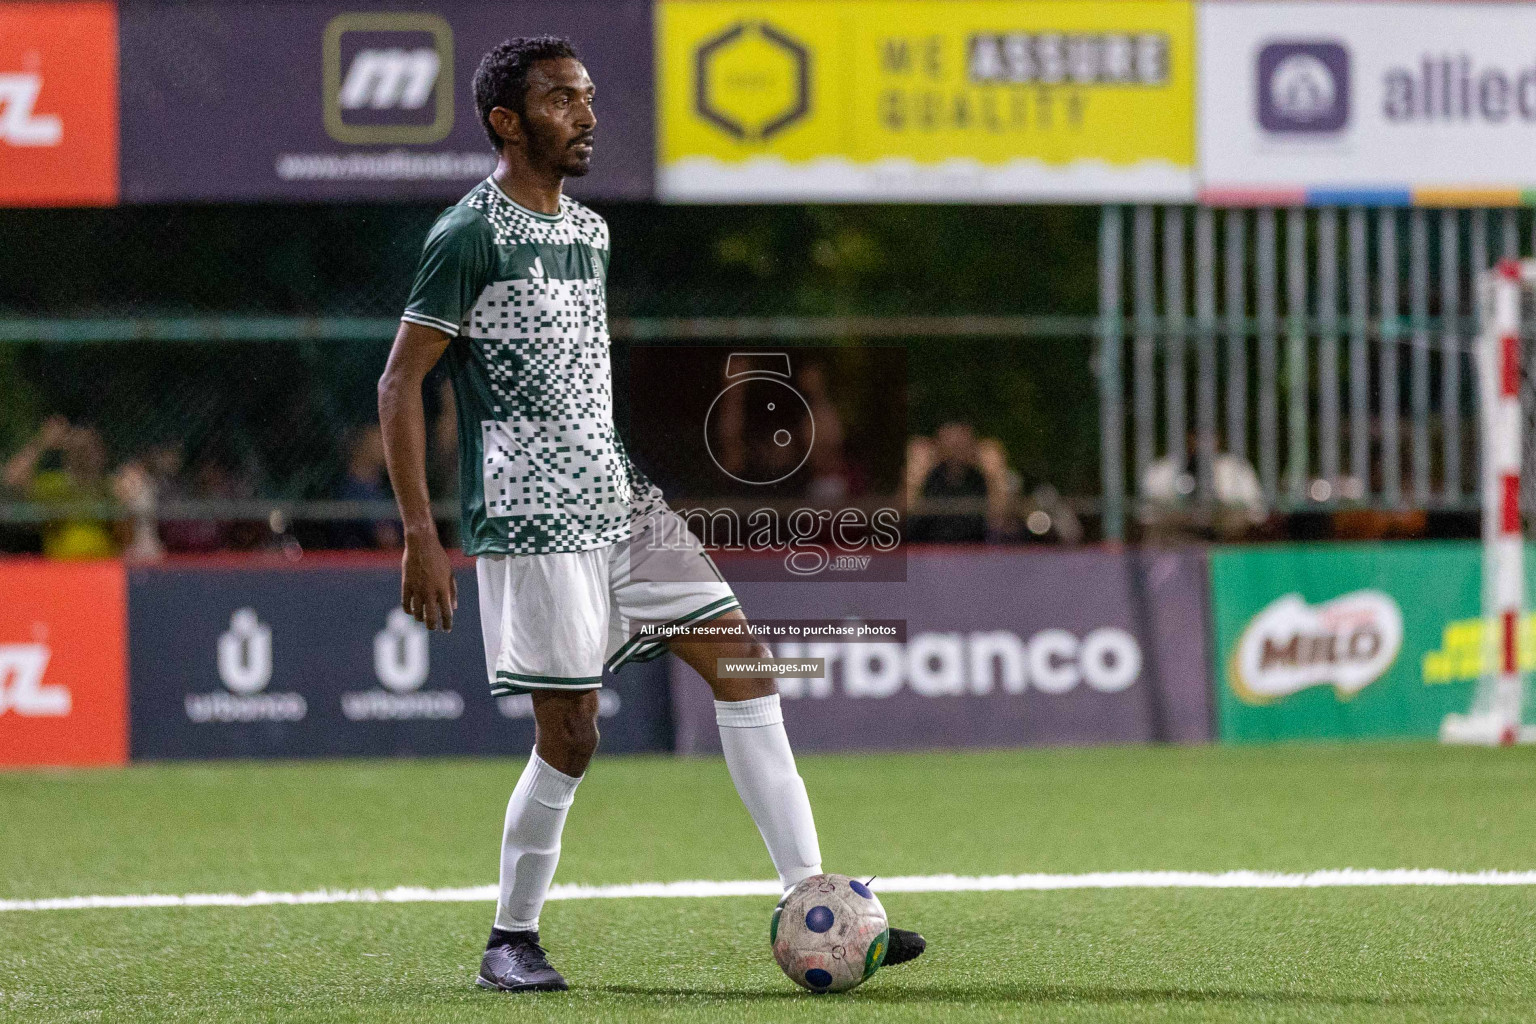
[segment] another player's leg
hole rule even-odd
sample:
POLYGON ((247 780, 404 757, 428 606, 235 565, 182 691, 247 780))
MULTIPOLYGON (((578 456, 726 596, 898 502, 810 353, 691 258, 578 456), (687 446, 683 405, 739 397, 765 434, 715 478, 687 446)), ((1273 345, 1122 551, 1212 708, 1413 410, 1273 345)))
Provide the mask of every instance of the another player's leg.
POLYGON ((538 938, 539 917, 559 859, 563 826, 578 785, 598 745, 596 690, 568 691, 536 691, 532 697, 536 729, 536 747, 509 801, 506 813, 500 863, 500 891, 494 924, 476 984, 505 991, 556 991, 568 989, 566 981, 549 962, 538 938))
MULTIPOLYGON (((785 891, 822 870, 819 843, 806 788, 797 771, 785 728, 776 685, 772 678, 721 678, 717 658, 769 658, 773 652, 756 641, 672 640, 669 648, 703 677, 714 693, 716 714, 724 756, 735 787, 759 829, 785 891)), ((924 951, 926 941, 915 932, 892 928, 885 962, 888 966, 913 959, 924 951)), ((741 611, 733 610, 713 621, 746 623, 741 611)))

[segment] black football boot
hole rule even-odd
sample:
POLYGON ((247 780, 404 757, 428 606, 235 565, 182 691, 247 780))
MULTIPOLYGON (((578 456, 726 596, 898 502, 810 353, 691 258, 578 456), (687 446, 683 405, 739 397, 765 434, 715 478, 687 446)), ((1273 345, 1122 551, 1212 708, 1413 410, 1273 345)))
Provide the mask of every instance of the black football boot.
POLYGON ((925 951, 926 940, 916 932, 890 927, 887 951, 883 960, 882 966, 890 966, 903 963, 915 959, 925 951))
POLYGON ((522 932, 499 932, 494 935, 484 954, 476 984, 483 988, 501 991, 567 991, 569 986, 565 979, 548 961, 545 949, 539 944, 537 931, 522 932))

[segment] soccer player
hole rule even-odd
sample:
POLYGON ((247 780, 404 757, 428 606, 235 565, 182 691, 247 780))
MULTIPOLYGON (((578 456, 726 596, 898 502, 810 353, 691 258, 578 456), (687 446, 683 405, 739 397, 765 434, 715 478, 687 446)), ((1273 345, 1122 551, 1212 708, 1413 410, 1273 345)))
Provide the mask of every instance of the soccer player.
MULTIPOLYGON (((727 768, 785 888, 821 871, 819 846, 805 786, 797 772, 772 678, 720 678, 716 658, 769 656, 756 641, 670 640, 640 633, 640 625, 745 621, 738 602, 702 547, 631 462, 613 424, 605 287, 611 251, 605 220, 562 194, 563 179, 588 173, 595 143, 594 86, 569 41, 549 36, 508 40, 484 56, 474 77, 474 94, 483 125, 500 158, 493 174, 440 216, 427 237, 417 276, 378 391, 387 462, 406 531, 401 606, 430 629, 450 629, 458 599, 449 559, 434 529, 426 478, 422 379, 447 352, 459 422, 463 548, 476 557, 481 618, 492 695, 530 693, 536 722, 536 747, 508 802, 501 851, 499 901, 477 984, 502 991, 567 989, 539 943, 538 919, 558 861, 564 820, 597 745, 597 693, 603 672, 671 650, 698 671, 712 689, 727 768)), ((886 964, 908 961, 925 949, 921 935, 892 929, 886 964)))

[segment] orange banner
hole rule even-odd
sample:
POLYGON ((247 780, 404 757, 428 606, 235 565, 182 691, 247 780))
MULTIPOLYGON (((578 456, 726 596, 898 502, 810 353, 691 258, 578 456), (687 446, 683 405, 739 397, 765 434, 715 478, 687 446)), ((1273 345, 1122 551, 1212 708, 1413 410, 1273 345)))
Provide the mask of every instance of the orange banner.
POLYGON ((21 559, 0 561, 0 765, 96 765, 125 763, 128 752, 126 620, 126 573, 121 563, 109 561, 66 563, 21 559))
POLYGON ((116 204, 119 190, 118 57, 116 7, 109 2, 49 3, 0 3, 0 206, 88 206, 116 204))

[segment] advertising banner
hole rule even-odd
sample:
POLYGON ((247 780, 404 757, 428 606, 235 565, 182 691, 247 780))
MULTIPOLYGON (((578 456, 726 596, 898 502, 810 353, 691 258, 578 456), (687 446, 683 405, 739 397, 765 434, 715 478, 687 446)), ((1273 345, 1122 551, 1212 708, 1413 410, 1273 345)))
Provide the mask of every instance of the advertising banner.
POLYGON ((117 17, 113 3, 81 2, 0 3, 0 206, 91 206, 115 204, 118 192, 117 17))
POLYGON ((661 198, 673 201, 1028 201, 1187 200, 1193 196, 1193 6, 1181 0, 1124 0, 1114 3, 886 0, 708 0, 660 0, 657 12, 657 95, 661 198))
MULTIPOLYGON (((175 758, 526 754, 534 742, 531 702, 528 696, 490 696, 472 569, 458 572, 460 603, 451 633, 430 632, 399 609, 399 568, 334 566, 295 569, 135 568, 129 574, 132 757, 175 758)), ((600 696, 602 751, 612 753, 669 749, 671 738, 666 672, 659 662, 631 667, 606 681, 600 696)))
POLYGON ((1209 2, 1200 6, 1200 157, 1204 201, 1216 203, 1349 203, 1451 205, 1518 205, 1536 183, 1536 5, 1517 3, 1287 3, 1209 2))
MULTIPOLYGON (((1222 549, 1210 555, 1220 738, 1229 742, 1328 737, 1432 737, 1447 712, 1466 713, 1484 656, 1480 615, 1481 547, 1475 542, 1299 545, 1222 549)), ((1536 652, 1528 643, 1521 656, 1529 663, 1536 652)))
MULTIPOLYGON (((1210 683, 1205 643, 1205 562, 1195 550, 1157 552, 956 550, 928 549, 909 552, 907 582, 816 586, 790 582, 735 584, 747 617, 754 621, 821 618, 842 621, 904 620, 903 642, 776 641, 770 645, 779 658, 826 659, 824 677, 779 680, 786 723, 797 749, 820 751, 1208 740, 1211 734, 1210 683)), ((715 752, 720 748, 711 695, 692 670, 675 662, 673 683, 678 752, 715 752)), ((732 560, 724 559, 721 572, 733 578, 732 560)))
POLYGON ((121 764, 128 756, 124 572, 120 563, 107 561, 66 563, 27 559, 0 559, 0 766, 121 764))
POLYGON ((513 4, 451 2, 403 7, 330 3, 170 4, 123 0, 122 11, 123 200, 131 202, 291 200, 454 201, 494 168, 496 158, 478 116, 470 83, 481 56, 508 37, 557 33, 572 38, 598 87, 596 149, 591 175, 568 183, 577 198, 648 198, 652 195, 651 6, 647 0, 538 0, 513 4))

